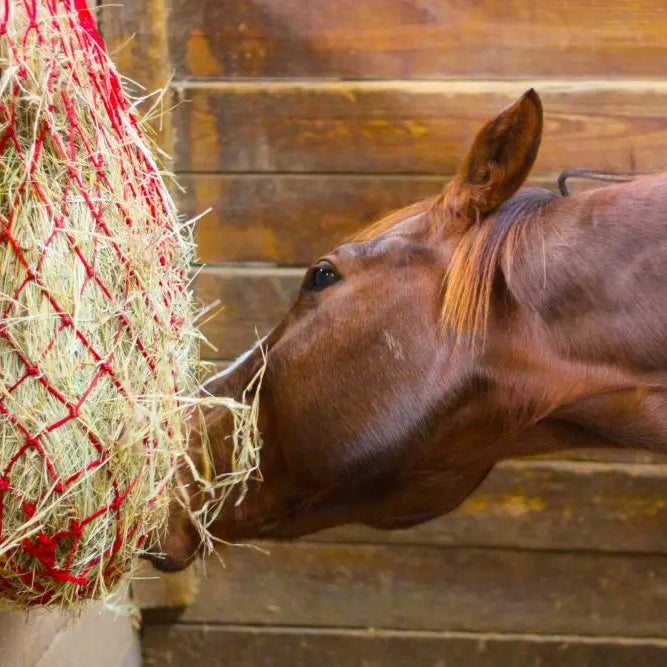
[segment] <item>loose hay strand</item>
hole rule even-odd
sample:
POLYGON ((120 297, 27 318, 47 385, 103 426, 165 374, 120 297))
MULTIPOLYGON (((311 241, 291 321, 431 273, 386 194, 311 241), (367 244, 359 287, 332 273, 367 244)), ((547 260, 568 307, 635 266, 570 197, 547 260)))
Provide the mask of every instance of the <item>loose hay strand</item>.
MULTIPOLYGON (((198 374, 197 347, 203 339, 195 326, 194 300, 186 275, 193 256, 192 224, 180 219, 153 156, 156 152, 121 85, 82 0, 10 0, 0 12, 0 457, 0 605, 57 604, 71 608, 84 598, 108 597, 141 550, 147 537, 165 524, 172 481, 186 449, 191 421, 199 399, 195 398, 198 374)), ((227 498, 231 484, 243 484, 258 467, 257 392, 250 406, 219 398, 235 415, 233 475, 211 482, 210 493, 215 499, 197 519, 206 545, 212 542, 205 528, 227 498)))

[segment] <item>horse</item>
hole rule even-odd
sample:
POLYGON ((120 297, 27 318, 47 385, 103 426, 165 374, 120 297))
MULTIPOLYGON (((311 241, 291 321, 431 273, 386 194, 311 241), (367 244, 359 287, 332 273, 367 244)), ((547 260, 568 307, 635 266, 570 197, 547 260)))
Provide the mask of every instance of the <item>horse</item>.
MULTIPOLYGON (((532 88, 481 128, 455 177, 434 197, 388 215, 321 258, 306 272, 297 300, 276 328, 206 387, 213 395, 240 398, 250 379, 266 363, 259 399, 259 425, 263 442, 259 479, 250 480, 243 503, 228 502, 210 529, 215 537, 228 542, 257 538, 290 539, 343 524, 357 523, 381 529, 402 529, 450 512, 478 487, 498 460, 580 447, 642 448, 657 452, 667 452, 667 173, 658 173, 569 196, 523 187, 537 155, 544 127, 541 98, 532 88)), ((174 502, 168 525, 152 559, 158 569, 173 571, 186 567, 198 554, 200 538, 181 502, 174 502)), ((205 427, 216 472, 230 469, 232 417, 219 406, 206 411, 205 427)), ((196 477, 186 470, 181 488, 194 508, 202 501, 196 477)), ((203 465, 203 434, 194 428, 189 448, 197 466, 203 465)))

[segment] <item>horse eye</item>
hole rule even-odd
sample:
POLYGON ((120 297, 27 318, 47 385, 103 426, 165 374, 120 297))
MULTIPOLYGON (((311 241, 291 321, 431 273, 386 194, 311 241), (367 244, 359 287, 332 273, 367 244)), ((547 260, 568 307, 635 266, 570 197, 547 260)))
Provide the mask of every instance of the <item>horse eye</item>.
POLYGON ((332 285, 340 280, 340 276, 332 266, 328 264, 323 264, 315 267, 311 272, 306 282, 305 289, 312 290, 322 290, 332 285))

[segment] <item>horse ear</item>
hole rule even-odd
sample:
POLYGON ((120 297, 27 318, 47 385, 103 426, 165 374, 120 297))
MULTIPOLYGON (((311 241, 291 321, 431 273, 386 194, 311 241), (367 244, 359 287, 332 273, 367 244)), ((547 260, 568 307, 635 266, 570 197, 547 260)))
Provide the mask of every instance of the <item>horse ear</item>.
POLYGON ((543 124, 543 114, 541 101, 534 89, 530 89, 519 99, 486 124, 478 133, 471 149, 454 180, 447 186, 445 199, 456 209, 457 217, 462 218, 469 225, 481 219, 513 195, 521 186, 527 177, 535 161, 541 140, 543 124))

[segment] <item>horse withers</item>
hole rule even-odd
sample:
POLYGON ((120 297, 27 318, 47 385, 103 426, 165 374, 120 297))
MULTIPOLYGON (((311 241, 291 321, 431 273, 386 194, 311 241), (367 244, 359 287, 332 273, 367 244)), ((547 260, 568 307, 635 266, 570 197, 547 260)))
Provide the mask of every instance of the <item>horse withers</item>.
MULTIPOLYGON (((215 536, 228 542, 260 537, 286 539, 351 522, 387 529, 411 526, 455 509, 480 483, 500 459, 580 446, 640 447, 667 452, 667 172, 565 198, 537 189, 520 190, 535 160, 542 135, 542 106, 533 89, 481 128, 457 175, 437 196, 394 213, 318 260, 306 273, 297 300, 282 321, 264 340, 206 388, 215 395, 239 397, 265 358, 267 364, 259 399, 259 424, 262 436, 261 479, 251 480, 243 503, 229 502, 211 528, 215 536)), ((184 568, 197 554, 200 540, 180 502, 176 502, 155 564, 163 570, 184 568)), ((231 417, 224 408, 213 408, 204 419, 216 471, 229 469, 231 417)), ((181 488, 195 507, 201 499, 194 479, 181 488)), ((200 437, 195 431, 190 445, 194 458, 200 453, 200 437)))

